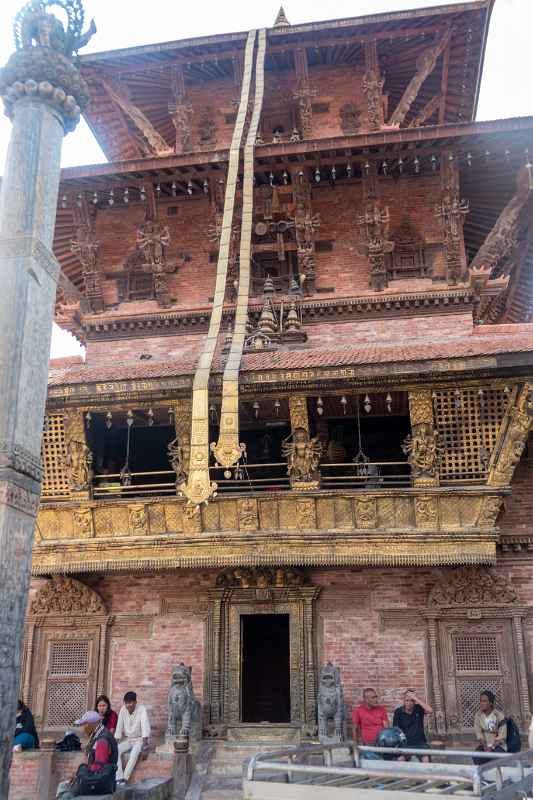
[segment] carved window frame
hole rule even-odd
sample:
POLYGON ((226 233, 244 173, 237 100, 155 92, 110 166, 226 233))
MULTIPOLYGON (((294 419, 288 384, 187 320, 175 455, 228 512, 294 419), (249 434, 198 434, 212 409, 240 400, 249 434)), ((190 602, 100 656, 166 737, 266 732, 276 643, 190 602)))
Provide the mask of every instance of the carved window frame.
POLYGON ((528 610, 520 607, 495 606, 480 608, 475 607, 427 609, 422 612, 427 624, 428 658, 427 666, 435 715, 432 724, 438 734, 456 737, 472 737, 473 729, 463 727, 460 723, 460 713, 457 685, 458 672, 455 668, 453 650, 453 637, 458 634, 477 636, 496 635, 500 640, 498 646, 502 664, 501 673, 504 706, 503 710, 506 715, 512 715, 522 730, 527 728, 531 717, 529 691, 525 655, 523 622, 528 610))

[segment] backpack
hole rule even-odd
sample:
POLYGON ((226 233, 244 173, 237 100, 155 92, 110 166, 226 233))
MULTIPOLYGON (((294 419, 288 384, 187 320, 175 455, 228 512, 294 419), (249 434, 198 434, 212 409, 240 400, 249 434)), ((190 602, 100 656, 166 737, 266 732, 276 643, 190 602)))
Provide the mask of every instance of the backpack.
POLYGON ((76 734, 72 733, 67 733, 62 739, 56 742, 55 749, 62 752, 74 752, 81 751, 81 743, 79 738, 76 734))
POLYGON ((87 764, 81 764, 78 768, 73 783, 73 789, 77 795, 97 795, 112 794, 116 788, 116 774, 118 759, 118 747, 115 737, 108 731, 104 729, 96 738, 95 742, 101 739, 106 740, 110 750, 110 762, 107 764, 102 764, 100 769, 95 772, 90 771, 90 766, 95 763, 100 763, 95 760, 93 749, 89 755, 87 764))
POLYGON ((520 732, 516 723, 512 717, 507 717, 499 723, 498 728, 499 728, 506 724, 506 744, 507 752, 512 753, 516 753, 521 751, 522 747, 520 732))

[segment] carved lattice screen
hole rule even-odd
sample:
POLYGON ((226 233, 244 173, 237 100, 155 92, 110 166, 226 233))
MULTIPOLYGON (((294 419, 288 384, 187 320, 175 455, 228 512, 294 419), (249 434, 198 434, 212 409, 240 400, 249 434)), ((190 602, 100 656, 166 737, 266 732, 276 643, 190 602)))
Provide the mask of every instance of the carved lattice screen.
POLYGON ((66 454, 65 437, 65 428, 63 414, 48 414, 46 418, 43 435, 42 448, 42 460, 43 472, 42 495, 50 497, 61 497, 68 496, 70 492, 68 477, 64 463, 66 454))
POLYGON ((496 636, 482 636, 480 637, 471 636, 467 637, 455 637, 455 655, 457 672, 499 672, 500 668, 500 661, 498 651, 496 636))
POLYGON ((456 686, 459 709, 462 727, 468 729, 473 727, 475 715, 479 707, 480 693, 484 690, 491 690, 496 696, 497 706, 501 708, 504 701, 503 692, 503 680, 498 635, 481 635, 455 636, 453 640, 455 653, 456 686))
POLYGON ((458 394, 452 389, 437 390, 433 393, 435 422, 439 437, 439 445, 441 449, 440 475, 443 480, 476 480, 485 478, 487 464, 497 439, 503 417, 506 409, 507 397, 503 390, 483 388, 482 392, 476 387, 459 390, 458 394))
POLYGON ((504 707, 503 690, 503 678, 493 677, 488 679, 482 678, 465 678, 457 679, 457 692, 461 718, 461 726, 465 729, 473 728, 475 715, 479 708, 480 694, 483 690, 490 690, 496 695, 496 706, 500 708, 504 707))
POLYGON ((52 640, 49 644, 48 669, 48 679, 47 683, 45 721, 46 727, 54 728, 72 725, 73 721, 78 718, 90 707, 89 686, 90 656, 90 642, 86 640, 52 640))

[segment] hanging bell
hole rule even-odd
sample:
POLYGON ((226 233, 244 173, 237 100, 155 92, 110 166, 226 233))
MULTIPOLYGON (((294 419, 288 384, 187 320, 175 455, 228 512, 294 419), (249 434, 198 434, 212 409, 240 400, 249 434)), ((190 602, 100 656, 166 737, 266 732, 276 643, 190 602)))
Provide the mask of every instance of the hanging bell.
POLYGON ((322 416, 324 412, 323 403, 322 397, 318 397, 317 399, 316 408, 318 416, 322 416))
POLYGON ((215 404, 211 403, 209 407, 210 419, 212 424, 216 424, 217 420, 217 409, 215 404))
POLYGON ((153 426, 154 422, 154 413, 151 407, 148 410, 147 414, 148 418, 148 426, 153 426))
POLYGON ((161 186, 159 182, 158 182, 156 186, 156 192, 158 196, 159 197, 161 193, 161 186))
POLYGON ((388 165, 386 161, 383 161, 383 162, 381 166, 382 172, 384 176, 387 176, 388 172, 388 165))
POLYGON ((368 394, 366 394, 364 400, 364 409, 367 414, 371 412, 372 408, 372 406, 370 398, 368 394))
POLYGON ((342 407, 343 413, 343 415, 346 415, 346 409, 348 401, 347 400, 346 396, 342 395, 340 401, 342 407))
POLYGON ((82 205, 82 194, 80 193, 78 193, 76 197, 76 204, 79 209, 82 205))
POLYGON ((337 176, 336 168, 334 164, 331 170, 331 177, 332 181, 335 181, 337 176))
POLYGON ((64 209, 66 209, 68 205, 68 199, 66 194, 63 194, 61 200, 61 207, 64 209))
POLYGON ((260 408, 258 401, 254 401, 252 408, 253 408, 255 419, 257 419, 259 418, 260 408))
POLYGON ((472 155, 469 151, 466 156, 466 158, 467 166, 470 167, 472 166, 472 155))
POLYGON ((348 163, 346 167, 346 173, 348 178, 351 178, 352 176, 352 167, 351 163, 348 163))
POLYGON ((317 165, 315 170, 314 177, 314 179, 316 183, 320 183, 321 179, 321 175, 320 170, 317 165))
POLYGON ((92 202, 94 206, 98 204, 98 194, 96 190, 93 194, 92 202))
POLYGON ((454 397, 455 397, 454 401, 455 407, 456 409, 460 409, 462 406, 461 393, 459 389, 456 389, 454 393, 454 397))
POLYGON ((173 181, 171 185, 171 192, 173 197, 176 197, 177 191, 177 186, 175 181, 173 181))
POLYGON ((128 204, 129 202, 129 190, 127 187, 124 189, 123 196, 123 200, 124 204, 128 204))
POLYGON ((403 172, 404 161, 403 160, 401 156, 400 157, 398 161, 398 165, 400 174, 404 173, 403 172))
POLYGON ((114 204, 114 190, 112 189, 110 189, 108 197, 108 204, 109 206, 113 206, 114 204))
POLYGON ((386 396, 386 404, 388 413, 391 413, 392 411, 392 397, 390 393, 389 392, 386 396))
POLYGON ((280 405, 281 405, 279 400, 277 398, 274 403, 274 408, 276 416, 279 416, 280 405))
POLYGON ((113 423, 112 420, 112 412, 110 411, 109 410, 106 414, 106 425, 109 430, 111 428, 113 423))
POLYGON ((133 424, 134 420, 133 414, 131 410, 128 410, 126 417, 126 423, 130 429, 133 424))
POLYGON ((147 201, 146 200, 146 190, 144 184, 141 186, 140 193, 140 200, 143 202, 147 201))
POLYGON ((270 172, 269 176, 269 180, 270 186, 273 186, 274 182, 274 176, 273 172, 270 172))
POLYGON ((207 180, 208 179, 204 179, 203 184, 203 191, 206 196, 209 192, 209 184, 207 180))
POLYGON ((187 184, 187 193, 190 195, 192 195, 193 191, 193 185, 191 180, 189 180, 187 184))
POLYGON ((431 157, 431 163, 432 171, 436 173, 438 162, 437 156, 434 153, 431 157))
POLYGON ((420 161, 417 155, 415 158, 413 162, 415 174, 419 174, 420 170, 420 161))
POLYGON ((285 169, 282 176, 283 184, 287 186, 289 177, 287 172, 285 169))
POLYGON ((88 429, 90 428, 92 419, 92 416, 90 411, 87 411, 86 416, 85 414, 86 425, 88 429))

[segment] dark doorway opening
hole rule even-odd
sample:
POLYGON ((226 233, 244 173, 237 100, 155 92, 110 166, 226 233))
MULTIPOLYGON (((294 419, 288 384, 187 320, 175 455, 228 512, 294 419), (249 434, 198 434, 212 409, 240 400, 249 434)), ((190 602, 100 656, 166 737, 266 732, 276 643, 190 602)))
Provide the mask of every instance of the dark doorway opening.
POLYGON ((284 614, 241 615, 242 692, 241 721, 248 723, 286 723, 290 721, 289 614, 284 614))

